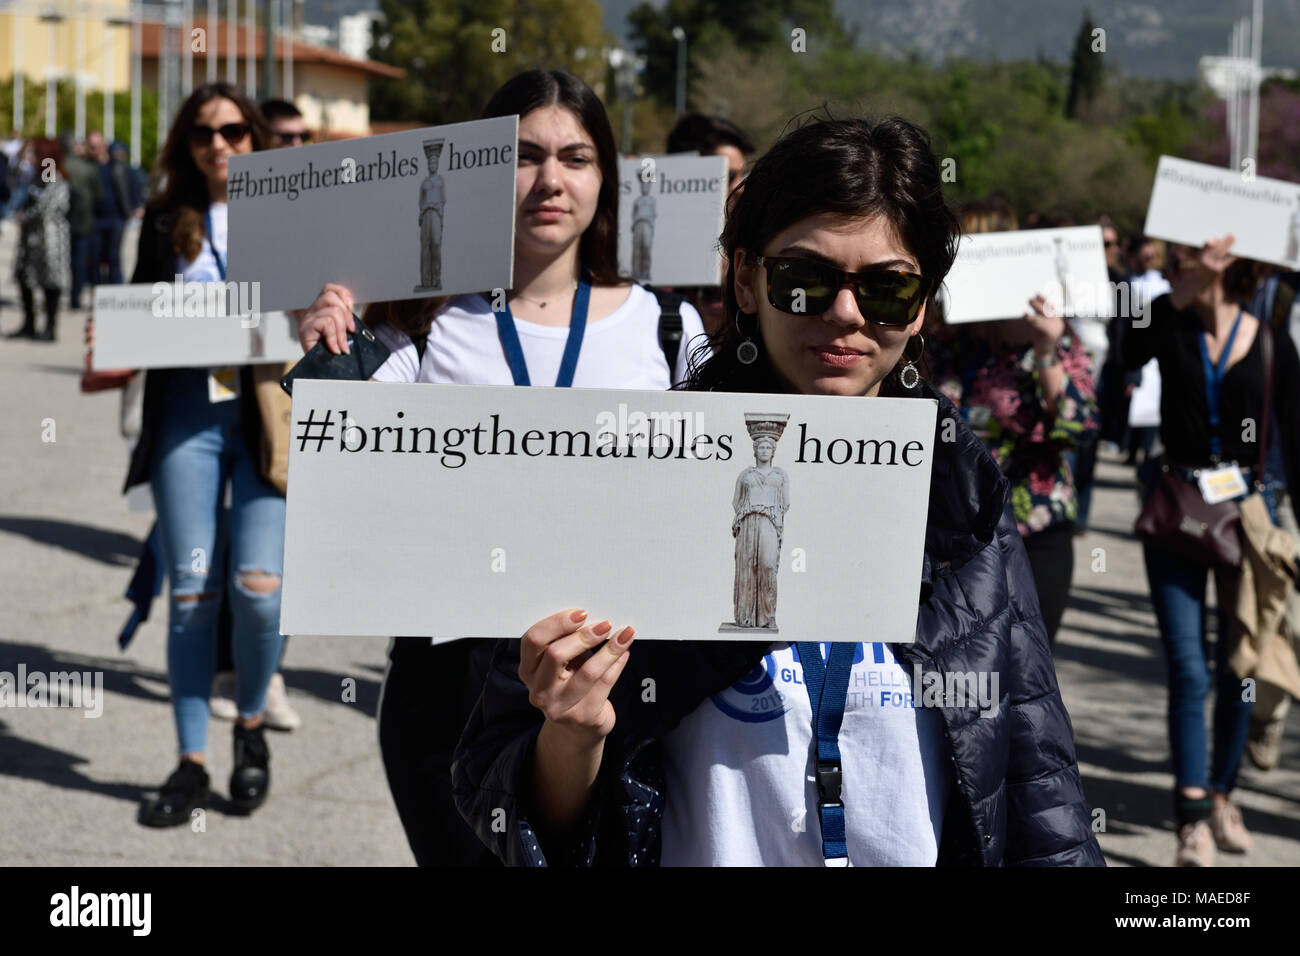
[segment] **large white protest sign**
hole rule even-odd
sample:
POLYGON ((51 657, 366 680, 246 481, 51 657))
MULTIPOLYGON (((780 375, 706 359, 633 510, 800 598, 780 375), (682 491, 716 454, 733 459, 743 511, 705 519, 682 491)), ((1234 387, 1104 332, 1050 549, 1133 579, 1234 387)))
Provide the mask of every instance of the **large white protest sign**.
POLYGON ((298 339, 296 322, 284 312, 254 312, 256 296, 247 284, 178 281, 96 287, 94 298, 95 339, 92 354, 93 369, 198 367, 291 362, 301 358, 303 351, 298 339))
POLYGON ((270 150, 235 156, 228 161, 229 278, 260 281, 264 307, 283 309, 307 308, 328 281, 349 287, 356 301, 373 302, 478 292, 512 286, 517 119, 516 115, 290 149, 270 150))
POLYGON ((1146 235, 1200 248, 1208 241, 1231 233, 1235 238, 1230 252, 1242 257, 1293 267, 1300 266, 1300 184, 1264 177, 1249 176, 1240 172, 1163 155, 1159 160, 1144 229, 1146 235))
POLYGON ((715 286, 721 283, 721 261, 717 246, 724 219, 724 204, 727 192, 727 162, 722 156, 670 155, 620 159, 619 242, 619 267, 622 275, 657 285, 715 286))
POLYGON ((915 634, 937 409, 933 400, 811 396, 395 384, 304 380, 294 387, 281 625, 285 634, 517 637, 535 621, 571 605, 636 629, 641 638, 811 640, 911 642, 915 634))
POLYGON ((1076 227, 963 235, 953 267, 945 278, 944 319, 951 324, 1022 317, 1029 311, 1029 299, 1042 294, 1059 313, 1070 317, 1108 317, 1113 313, 1114 291, 1108 280, 1103 240, 1099 225, 1076 227))

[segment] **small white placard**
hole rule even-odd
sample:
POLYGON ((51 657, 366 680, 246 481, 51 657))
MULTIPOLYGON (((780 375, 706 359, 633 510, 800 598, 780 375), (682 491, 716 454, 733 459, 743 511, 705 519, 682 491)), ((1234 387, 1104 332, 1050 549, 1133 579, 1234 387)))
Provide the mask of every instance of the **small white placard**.
POLYGON ((671 286, 719 286, 722 265, 717 243, 723 226, 728 172, 725 157, 677 154, 620 159, 619 246, 619 273, 639 282, 671 286))
POLYGON ((294 387, 281 625, 285 634, 517 637, 536 621, 572 604, 651 639, 914 641, 938 406, 933 400, 410 384, 303 380, 294 387))
POLYGON ((1114 307, 1114 290, 1109 281, 1100 226, 1089 226, 962 235, 954 264, 944 283, 945 321, 950 324, 1018 318, 1029 312, 1029 299, 1042 294, 1060 314, 1070 317, 1110 317, 1114 307))
POLYGON ((1146 235, 1200 248, 1208 241, 1231 233, 1235 239, 1230 251, 1238 256, 1294 268, 1300 265, 1300 184, 1259 176, 1246 177, 1242 172, 1163 155, 1159 160, 1144 229, 1146 235))
POLYGON ((92 358, 92 369, 200 367, 291 362, 302 358, 296 323, 287 313, 245 311, 253 301, 248 284, 183 282, 98 286, 95 290, 93 310, 95 336, 92 358))
POLYGON ((482 292, 512 286, 516 154, 518 117, 511 116, 235 156, 228 161, 229 279, 259 281, 265 308, 290 309, 307 308, 328 281, 345 285, 360 303, 482 292))

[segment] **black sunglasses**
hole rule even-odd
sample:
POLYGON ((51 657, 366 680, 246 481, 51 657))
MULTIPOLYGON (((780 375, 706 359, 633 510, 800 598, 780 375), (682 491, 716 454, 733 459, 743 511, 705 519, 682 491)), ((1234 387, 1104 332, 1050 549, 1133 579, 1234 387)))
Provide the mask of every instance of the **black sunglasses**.
POLYGON ((858 273, 846 272, 826 263, 804 258, 756 256, 750 254, 750 261, 765 267, 767 275, 766 289, 769 303, 778 310, 788 314, 818 315, 827 311, 844 285, 851 285, 859 311, 866 320, 885 327, 903 327, 914 321, 929 290, 930 283, 922 276, 908 272, 884 269, 869 270, 858 273))
POLYGON ((225 124, 218 128, 197 124, 190 128, 188 135, 189 142, 193 145, 200 147, 205 147, 211 144, 216 133, 220 133, 226 143, 233 146, 243 141, 252 132, 249 124, 240 122, 225 124))
POLYGON ((278 142, 282 145, 311 144, 313 136, 311 132, 304 131, 302 132, 274 132, 278 142))

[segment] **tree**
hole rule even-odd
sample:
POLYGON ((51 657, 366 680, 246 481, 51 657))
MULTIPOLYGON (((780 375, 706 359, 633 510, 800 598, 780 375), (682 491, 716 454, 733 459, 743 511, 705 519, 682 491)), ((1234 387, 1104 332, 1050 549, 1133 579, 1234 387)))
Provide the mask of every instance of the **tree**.
POLYGON ((371 86, 370 106, 374 120, 399 120, 438 124, 476 119, 494 91, 513 75, 531 68, 568 69, 603 94, 605 67, 602 50, 609 44, 602 26, 602 10, 596 0, 380 0, 384 21, 375 27, 371 58, 406 69, 406 76, 399 80, 377 80, 371 86))
POLYGON ((1075 40, 1069 91, 1066 103, 1066 116, 1071 119, 1079 118, 1089 104, 1099 96, 1103 88, 1104 72, 1101 56, 1104 50, 1104 33, 1094 37, 1096 29, 1089 12, 1085 11, 1084 18, 1075 40), (1103 40, 1099 49, 1097 39, 1103 40))
POLYGON ((791 30, 802 29, 809 53, 854 39, 835 14, 833 0, 748 0, 744 4, 729 0, 669 0, 660 10, 646 0, 628 14, 634 47, 647 58, 644 81, 647 94, 666 105, 675 103, 677 43, 671 32, 679 26, 686 32, 688 48, 687 68, 688 86, 694 84, 701 75, 705 63, 731 46, 753 56, 776 43, 791 51, 791 30))

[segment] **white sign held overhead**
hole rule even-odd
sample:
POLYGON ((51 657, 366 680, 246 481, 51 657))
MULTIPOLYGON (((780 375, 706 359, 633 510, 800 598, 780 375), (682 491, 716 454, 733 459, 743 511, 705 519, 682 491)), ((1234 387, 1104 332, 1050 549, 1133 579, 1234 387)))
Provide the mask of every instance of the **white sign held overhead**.
POLYGON ((1158 165, 1144 229, 1145 235, 1199 248, 1208 241, 1231 233, 1235 238, 1230 251, 1237 256, 1294 268, 1300 267, 1300 184, 1254 175, 1162 155, 1158 165))
POLYGON ((567 606, 582 606, 648 639, 914 641, 938 407, 930 400, 813 396, 397 384, 304 380, 294 388, 281 628, 286 634, 517 637, 534 622, 567 606), (332 517, 346 513, 346 534, 332 517))
POLYGON ((954 264, 944 282, 944 318, 949 324, 1018 318, 1029 312, 1029 300, 1042 294, 1059 313, 1068 317, 1108 317, 1113 313, 1114 290, 1109 281, 1100 226, 1091 226, 969 234, 962 236, 954 264))
POLYGON ((201 367, 291 362, 302 357, 296 322, 284 312, 255 312, 256 289, 248 284, 175 281, 95 287, 93 310, 95 332, 92 362, 93 369, 201 367))
POLYGON ((305 309, 328 281, 349 287, 356 301, 371 302, 483 292, 512 286, 517 115, 294 148, 235 155, 228 161, 229 277, 260 282, 266 308, 305 309))
POLYGON ((728 173, 725 156, 674 155, 634 157, 620 160, 620 184, 618 249, 620 273, 638 282, 672 286, 718 286, 721 281, 721 260, 717 245, 723 225, 728 173))

